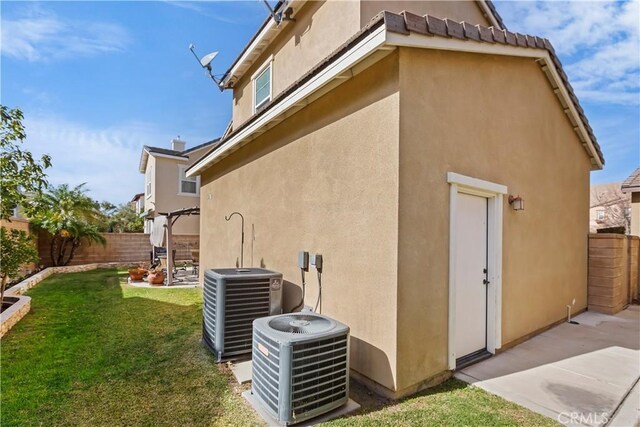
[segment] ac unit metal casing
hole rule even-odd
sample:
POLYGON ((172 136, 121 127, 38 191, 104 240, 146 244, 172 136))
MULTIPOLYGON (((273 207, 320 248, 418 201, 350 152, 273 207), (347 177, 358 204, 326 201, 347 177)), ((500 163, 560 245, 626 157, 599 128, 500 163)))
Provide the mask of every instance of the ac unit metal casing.
POLYGON ((252 360, 252 393, 267 412, 282 425, 295 424, 320 415, 346 404, 349 399, 349 327, 328 317, 314 313, 292 313, 258 319, 254 320, 252 360), (273 328, 274 318, 281 325, 287 322, 297 323, 321 319, 323 326, 307 333, 287 332, 273 328))
POLYGON ((205 271, 204 277, 203 300, 203 342, 214 353, 217 362, 235 356, 251 353, 252 343, 252 325, 254 320, 258 318, 282 313, 282 274, 264 269, 256 268, 249 268, 243 269, 230 268, 226 269, 210 269, 205 271))

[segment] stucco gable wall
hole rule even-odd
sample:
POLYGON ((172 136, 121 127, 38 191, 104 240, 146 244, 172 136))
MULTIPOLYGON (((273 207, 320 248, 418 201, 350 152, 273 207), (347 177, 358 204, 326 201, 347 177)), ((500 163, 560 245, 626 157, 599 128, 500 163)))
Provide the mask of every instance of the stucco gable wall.
MULTIPOLYGON (((187 165, 188 163, 169 158, 157 157, 155 160, 155 208, 156 212, 167 212, 183 208, 198 206, 200 201, 200 197, 190 196, 178 195, 178 165, 187 165)), ((172 230, 174 234, 187 234, 191 235, 199 233, 199 218, 196 216, 184 216, 177 220, 172 230)))
POLYGON ((287 25, 235 85, 233 91, 233 124, 235 129, 253 115, 253 86, 251 78, 269 59, 273 55, 272 79, 273 83, 273 97, 285 89, 331 53, 352 36, 360 30, 359 5, 358 0, 348 0, 340 1, 331 0, 327 1, 308 1, 296 16, 296 21, 287 25))
POLYGON ((400 52, 400 171, 398 317, 398 389, 414 385, 447 369, 449 189, 446 178, 447 171, 507 185, 510 194, 523 196, 526 211, 514 212, 505 200, 503 238, 502 344, 506 344, 566 317, 566 305, 576 298, 575 312, 586 307, 587 244, 589 201, 589 161, 540 68, 531 59, 403 48, 400 52))
POLYGON ((402 0, 397 1, 391 0, 362 0, 360 8, 360 27, 364 27, 376 14, 383 10, 398 13, 406 11, 422 16, 427 14, 441 18, 448 18, 459 22, 463 21, 475 24, 481 24, 487 26, 491 26, 490 22, 486 19, 477 2, 473 0, 452 1, 446 1, 402 0))
POLYGON ((405 10, 421 15, 430 14, 434 16, 479 24, 490 25, 476 2, 471 0, 455 1, 391 1, 329 0, 325 1, 308 1, 295 17, 296 21, 285 26, 233 88, 232 114, 234 127, 238 127, 253 115, 253 87, 252 78, 272 57, 273 61, 272 75, 273 97, 288 87, 335 50, 366 25, 375 15, 384 10, 398 12, 405 10))
MULTIPOLYGON (((351 329, 351 368, 390 388, 395 388, 397 244, 398 150, 398 61, 396 53, 390 56, 335 89, 205 171, 202 176, 201 201, 201 269, 235 266, 240 254, 240 219, 235 217, 228 223, 223 217, 236 210, 244 214, 246 239, 243 265, 263 266, 283 273, 285 281, 285 308, 289 310, 299 302, 300 272, 297 268, 297 254, 300 249, 324 255, 322 312, 347 324, 351 329), (252 240, 252 226, 256 231, 252 240)), ((316 270, 312 267, 307 276, 306 304, 315 306, 318 290, 316 270)))

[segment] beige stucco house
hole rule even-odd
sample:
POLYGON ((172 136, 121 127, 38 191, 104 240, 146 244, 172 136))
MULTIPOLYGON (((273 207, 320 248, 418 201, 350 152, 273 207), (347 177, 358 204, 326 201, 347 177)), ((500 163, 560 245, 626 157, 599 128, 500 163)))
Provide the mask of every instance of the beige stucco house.
POLYGON ((631 219, 630 234, 640 236, 640 168, 638 168, 622 183, 621 188, 623 192, 631 195, 630 213, 631 219))
MULTIPOLYGON (((185 173, 186 169, 205 153, 218 143, 219 139, 214 140, 186 149, 186 143, 178 138, 172 140, 170 149, 158 147, 144 146, 142 149, 139 166, 139 171, 145 176, 145 190, 143 196, 136 201, 137 206, 142 208, 141 214, 146 218, 144 232, 149 234, 153 218, 159 214, 185 208, 200 206, 200 178, 196 176, 187 177, 185 173)), ((175 223, 172 234, 193 235, 199 235, 199 218, 195 216, 185 216, 175 223)))
MULTIPOLYGON (((242 212, 248 224, 245 260, 282 272, 289 283, 285 290, 285 309, 298 304, 300 279, 296 261, 299 249, 323 254, 322 312, 351 326, 351 364, 353 376, 391 397, 402 396, 441 381, 462 365, 503 350, 565 318, 567 307, 575 298, 574 313, 587 305, 587 246, 590 170, 603 168, 604 160, 595 138, 550 42, 544 38, 508 32, 489 1, 334 1, 316 2, 295 0, 287 4, 295 21, 267 19, 221 80, 220 87, 233 91, 233 127, 227 135, 187 170, 187 176, 200 176, 201 269, 234 266, 240 250, 237 225, 223 219, 232 211, 242 212)), ((311 278, 307 282, 307 302, 315 302, 319 287, 311 278)))

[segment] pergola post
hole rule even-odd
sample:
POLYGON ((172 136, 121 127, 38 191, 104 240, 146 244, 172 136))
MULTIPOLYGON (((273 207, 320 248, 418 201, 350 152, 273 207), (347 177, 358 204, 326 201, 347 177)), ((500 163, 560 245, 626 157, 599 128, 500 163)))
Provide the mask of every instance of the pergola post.
POLYGON ((168 287, 172 284, 173 276, 173 265, 172 242, 172 218, 168 217, 167 221, 166 230, 167 234, 166 238, 167 256, 167 276, 166 283, 168 287))

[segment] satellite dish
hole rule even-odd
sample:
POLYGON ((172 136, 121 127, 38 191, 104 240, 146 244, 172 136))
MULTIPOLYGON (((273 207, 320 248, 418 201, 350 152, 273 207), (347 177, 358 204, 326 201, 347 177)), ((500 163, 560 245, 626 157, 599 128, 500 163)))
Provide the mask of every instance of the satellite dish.
POLYGON ((204 56, 200 59, 200 63, 203 68, 211 69, 211 65, 210 65, 214 58, 218 55, 218 51, 214 51, 214 52, 208 54, 204 56))
POLYGON ((195 47, 193 44, 189 44, 189 49, 197 60, 201 67, 206 69, 210 78, 216 83, 221 90, 220 86, 220 82, 216 79, 212 72, 212 68, 211 64, 214 59, 218 54, 217 50, 206 55, 201 58, 195 53, 195 47))

